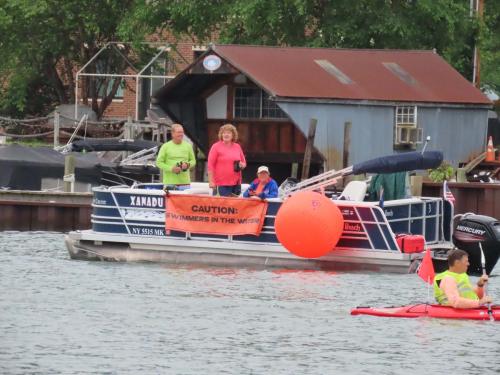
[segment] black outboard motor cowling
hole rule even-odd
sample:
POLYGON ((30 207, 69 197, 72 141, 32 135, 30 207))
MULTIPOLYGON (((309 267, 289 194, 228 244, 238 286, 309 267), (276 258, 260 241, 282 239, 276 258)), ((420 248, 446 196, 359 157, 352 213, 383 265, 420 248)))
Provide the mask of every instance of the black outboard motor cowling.
POLYGON ((497 219, 487 216, 471 214, 467 214, 462 216, 455 226, 453 234, 453 242, 456 247, 465 251, 469 254, 469 263, 468 274, 478 276, 482 274, 481 257, 479 246, 479 242, 481 242, 486 262, 485 266, 487 275, 490 274, 497 262, 500 255, 500 223, 497 219))

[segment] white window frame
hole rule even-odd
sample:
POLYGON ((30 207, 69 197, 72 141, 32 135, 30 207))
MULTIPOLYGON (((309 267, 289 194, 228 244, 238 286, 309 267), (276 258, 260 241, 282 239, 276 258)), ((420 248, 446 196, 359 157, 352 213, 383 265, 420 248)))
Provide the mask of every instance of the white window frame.
POLYGON ((417 127, 417 106, 396 106, 395 111, 395 126, 405 126, 409 127, 410 126, 417 127), (413 121, 409 120, 413 117, 413 121))
POLYGON ((263 117, 263 107, 264 91, 258 87, 250 86, 234 86, 233 105, 233 118, 237 119, 264 120, 286 120, 289 118, 284 111, 278 106, 276 107, 285 115, 282 117, 263 117), (259 113, 258 117, 242 117, 236 116, 236 101, 237 97, 236 92, 239 89, 244 89, 248 89, 259 90, 259 113))
POLYGON ((410 146, 414 149, 417 144, 421 144, 423 141, 423 129, 418 127, 417 106, 401 105, 403 106, 396 106, 394 114, 394 146, 410 146), (403 137, 407 141, 402 141, 403 137))

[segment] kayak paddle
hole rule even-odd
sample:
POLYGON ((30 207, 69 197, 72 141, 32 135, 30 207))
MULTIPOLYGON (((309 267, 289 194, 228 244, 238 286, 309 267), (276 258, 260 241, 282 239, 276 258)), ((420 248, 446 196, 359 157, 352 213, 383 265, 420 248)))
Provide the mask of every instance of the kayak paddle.
MULTIPOLYGON (((485 258, 481 242, 479 242, 479 248, 480 250, 482 271, 483 275, 486 275, 485 263, 485 258)), ((490 321, 493 321, 494 319, 492 310, 491 303, 489 303, 486 305, 488 310, 488 314, 490 318, 490 321)), ((487 294, 486 291, 487 293, 486 282, 484 285, 484 296, 488 295, 487 294)))

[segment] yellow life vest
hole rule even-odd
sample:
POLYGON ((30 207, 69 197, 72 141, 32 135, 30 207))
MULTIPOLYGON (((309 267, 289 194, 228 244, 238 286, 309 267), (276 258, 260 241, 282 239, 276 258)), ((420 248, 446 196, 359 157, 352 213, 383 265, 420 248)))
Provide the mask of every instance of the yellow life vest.
POLYGON ((437 302, 441 305, 448 305, 449 303, 445 293, 439 286, 442 279, 447 276, 450 276, 454 278, 457 284, 457 287, 460 297, 473 300, 479 300, 479 299, 472 286, 469 279, 468 275, 464 273, 459 274, 448 270, 447 271, 437 274, 434 279, 434 295, 437 302))

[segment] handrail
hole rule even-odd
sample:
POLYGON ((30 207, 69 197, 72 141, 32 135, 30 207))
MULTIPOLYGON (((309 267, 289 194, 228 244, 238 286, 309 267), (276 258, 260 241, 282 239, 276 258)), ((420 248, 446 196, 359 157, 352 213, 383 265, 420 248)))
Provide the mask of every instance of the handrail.
POLYGON ((307 191, 321 189, 333 185, 337 183, 339 179, 351 174, 353 169, 352 166, 338 171, 334 170, 330 170, 328 171, 310 178, 306 179, 287 189, 284 191, 285 196, 300 191, 307 191))

